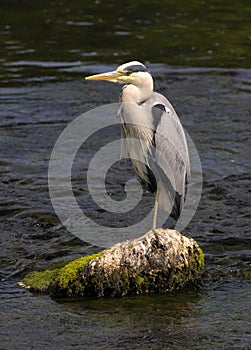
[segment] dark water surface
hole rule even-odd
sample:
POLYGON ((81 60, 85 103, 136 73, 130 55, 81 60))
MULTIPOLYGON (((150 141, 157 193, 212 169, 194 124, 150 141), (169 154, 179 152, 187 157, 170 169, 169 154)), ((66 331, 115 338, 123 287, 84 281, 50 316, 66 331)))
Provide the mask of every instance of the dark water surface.
MULTIPOLYGON (((190 2, 150 1, 118 2, 60 2, 2 1, 0 39, 1 50, 0 127, 0 220, 1 244, 0 329, 1 349, 247 349, 251 349, 250 288, 250 142, 251 90, 251 37, 250 24, 251 6, 248 1, 236 2, 232 1, 190 2), (53 147, 62 130, 80 114, 100 105, 117 101, 121 87, 112 84, 83 82, 84 74, 115 68, 117 64, 132 59, 146 60, 162 91, 172 102, 200 154, 204 177, 202 198, 196 214, 183 233, 196 239, 206 253, 206 266, 201 288, 169 295, 115 299, 74 301, 54 300, 47 296, 33 295, 16 287, 16 283, 29 271, 98 251, 101 247, 94 247, 76 238, 61 225, 51 205, 47 181, 48 164, 53 147)), ((82 186, 83 164, 79 158, 74 165, 74 190, 79 199, 85 200, 86 190, 82 186)), ((114 191, 125 175, 118 173, 114 178, 114 191)), ((152 198, 146 196, 146 202, 151 206, 152 198)), ((94 144, 90 151, 96 153, 94 144)))
POLYGON ((0 74, 2 84, 13 85, 35 82, 79 79, 85 70, 95 69, 96 64, 119 64, 137 58, 145 62, 163 63, 177 66, 247 68, 251 68, 251 31, 250 26, 251 8, 249 0, 229 1, 223 0, 201 1, 184 1, 157 0, 143 1, 135 0, 130 2, 123 0, 119 2, 113 0, 109 1, 99 0, 95 1, 77 0, 70 3, 64 0, 58 1, 46 0, 42 2, 7 0, 1 0, 0 8, 1 12, 0 45, 1 53, 0 62, 2 66, 0 74))

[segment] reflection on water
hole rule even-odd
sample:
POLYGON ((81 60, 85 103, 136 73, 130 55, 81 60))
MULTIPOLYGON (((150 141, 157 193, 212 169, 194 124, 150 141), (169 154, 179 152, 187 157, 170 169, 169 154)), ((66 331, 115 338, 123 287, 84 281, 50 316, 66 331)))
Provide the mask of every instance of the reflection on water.
MULTIPOLYGON (((246 349, 250 348, 248 301, 250 297, 250 229, 249 199, 250 169, 249 131, 251 79, 250 34, 250 4, 246 1, 175 2, 165 1, 132 2, 78 1, 69 4, 64 1, 26 2, 3 0, 0 5, 1 11, 0 43, 2 50, 1 58, 0 121, 0 214, 1 344, 3 348, 20 350, 29 348, 44 349, 133 349, 246 349), (91 88, 82 80, 85 73, 109 70, 130 59, 147 61, 158 82, 157 86, 173 103, 186 129, 196 145, 202 161, 204 180, 202 197, 197 213, 184 233, 196 238, 206 253, 206 269, 201 290, 187 291, 169 296, 136 297, 114 300, 55 301, 43 296, 35 296, 14 286, 26 272, 99 251, 100 247, 94 247, 73 237, 60 223, 52 208, 48 192, 47 173, 51 150, 61 132, 75 117, 99 105, 117 102, 121 86, 94 83, 91 88)), ((73 185, 76 196, 81 203, 85 203, 87 189, 83 187, 84 158, 80 156, 75 159, 73 185)), ((110 191, 116 193, 123 177, 115 166, 111 171, 110 191)), ((88 158, 96 151, 94 145, 89 145, 88 158)), ((145 195, 146 206, 151 206, 152 197, 145 195)), ((89 207, 98 218, 102 214, 89 207)))
POLYGON ((1 77, 1 82, 7 84, 14 83, 50 81, 70 79, 78 74, 93 64, 118 64, 135 58, 152 63, 164 63, 172 66, 177 65, 208 67, 236 67, 251 68, 250 46, 251 40, 250 24, 251 10, 249 2, 244 0, 237 1, 190 1, 188 6, 187 1, 172 2, 167 0, 163 1, 150 1, 144 2, 132 1, 128 3, 123 1, 118 4, 115 0, 109 1, 76 1, 70 4, 65 1, 45 1, 41 3, 29 1, 23 2, 15 1, 2 1, 0 6, 2 21, 0 32, 0 44, 4 53, 0 59, 2 64, 1 77))

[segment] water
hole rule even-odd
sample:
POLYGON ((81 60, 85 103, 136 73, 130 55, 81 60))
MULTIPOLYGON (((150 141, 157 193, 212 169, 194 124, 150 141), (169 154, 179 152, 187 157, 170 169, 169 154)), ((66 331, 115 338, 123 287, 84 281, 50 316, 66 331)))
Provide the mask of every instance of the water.
MULTIPOLYGON (((104 3, 75 2, 71 4, 64 2, 24 3, 1 1, 2 22, 0 40, 1 47, 0 132, 0 164, 1 286, 1 349, 8 349, 183 349, 251 349, 250 328, 250 210, 250 149, 249 145, 251 104, 250 6, 248 1, 237 2, 215 1, 208 3, 162 2, 104 3), (98 251, 101 247, 94 247, 77 239, 61 225, 52 208, 48 192, 47 175, 50 153, 60 133, 75 117, 102 104, 116 102, 121 87, 112 84, 83 82, 83 75, 113 68, 120 63, 134 58, 147 61, 162 91, 172 102, 181 118, 183 124, 195 143, 202 161, 204 181, 202 198, 197 213, 184 232, 197 240, 206 253, 206 266, 201 288, 168 295, 98 300, 53 300, 47 296, 33 295, 16 287, 16 282, 29 271, 98 251), (139 14, 144 6, 144 15, 139 14)), ((80 160, 74 165, 74 190, 79 199, 85 199, 82 181, 82 164, 80 160)), ((116 174, 113 191, 117 191, 116 180, 120 180, 122 174, 116 174)), ((146 194, 146 203, 151 206, 152 198, 146 194)), ((126 171, 133 175, 133 169, 126 171)))
POLYGON ((0 60, 2 67, 0 74, 2 84, 12 85, 50 81, 79 79, 84 72, 97 69, 97 62, 102 66, 109 64, 119 64, 137 58, 146 61, 178 66, 208 67, 251 68, 251 56, 250 52, 251 36, 249 19, 251 15, 250 4, 248 0, 242 0, 237 3, 233 1, 201 1, 188 4, 184 1, 175 2, 167 1, 135 1, 128 3, 124 0, 119 4, 114 0, 108 2, 101 0, 92 2, 84 1, 74 1, 73 5, 65 1, 53 1, 46 0, 39 4, 28 1, 24 4, 14 0, 10 1, 1 0, 1 23, 0 42, 2 54, 0 60))

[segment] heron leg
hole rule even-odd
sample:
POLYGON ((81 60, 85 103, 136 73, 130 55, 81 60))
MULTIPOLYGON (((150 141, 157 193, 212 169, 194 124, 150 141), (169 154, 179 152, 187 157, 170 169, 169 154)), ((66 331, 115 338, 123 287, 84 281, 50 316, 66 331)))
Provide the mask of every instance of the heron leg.
POLYGON ((157 190, 155 194, 154 212, 153 217, 152 230, 155 231, 156 229, 157 216, 158 206, 159 190, 157 190))

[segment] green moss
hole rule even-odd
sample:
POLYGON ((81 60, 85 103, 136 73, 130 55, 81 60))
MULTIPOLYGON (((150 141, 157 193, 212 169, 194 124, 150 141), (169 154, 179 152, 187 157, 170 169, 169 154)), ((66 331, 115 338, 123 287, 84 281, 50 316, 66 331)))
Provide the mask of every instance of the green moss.
POLYGON ((28 288, 35 291, 40 292, 46 292, 52 284, 58 273, 58 268, 54 269, 48 269, 44 271, 36 271, 28 273, 22 281, 22 285, 23 284, 28 288))
POLYGON ((101 256, 104 252, 99 252, 99 253, 82 257, 78 259, 72 261, 59 270, 59 272, 57 278, 57 284, 58 284, 60 288, 66 288, 69 284, 77 279, 78 275, 84 266, 90 261, 96 258, 101 256))
POLYGON ((137 286, 142 286, 145 282, 145 278, 141 276, 137 276, 136 283, 137 286))
POLYGON ((201 248, 200 247, 196 248, 198 249, 199 255, 199 265, 198 272, 201 273, 204 268, 204 254, 201 248))
MULTIPOLYGON (((41 271, 37 271, 31 272, 25 276, 21 283, 33 291, 42 292, 46 292, 49 290, 58 289, 65 289, 69 287, 75 280, 76 282, 73 288, 80 288, 80 282, 76 281, 78 276, 80 272, 87 263, 92 260, 102 255, 103 251, 99 252, 99 253, 86 256, 80 258, 72 261, 68 263, 64 266, 60 268, 48 269, 41 271)), ((70 292, 66 294, 71 294, 70 292)))

